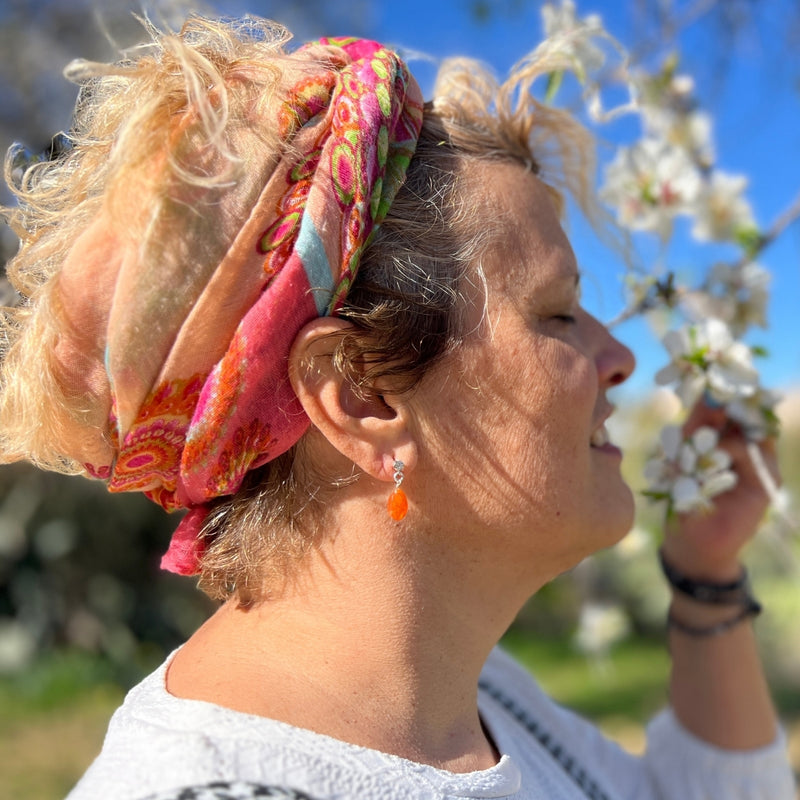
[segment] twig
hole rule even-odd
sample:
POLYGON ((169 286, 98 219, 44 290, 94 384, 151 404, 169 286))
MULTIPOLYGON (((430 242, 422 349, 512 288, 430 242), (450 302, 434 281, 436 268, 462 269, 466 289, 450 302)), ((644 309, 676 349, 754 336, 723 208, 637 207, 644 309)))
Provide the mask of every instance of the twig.
POLYGON ((785 504, 779 489, 767 467, 760 449, 757 443, 752 441, 747 443, 746 449, 752 465, 768 497, 774 511, 790 531, 798 531, 798 522, 790 516, 785 509, 785 504))
MULTIPOLYGON (((638 315, 654 309, 666 307, 671 308, 679 304, 680 298, 685 292, 684 288, 669 286, 670 299, 665 299, 665 294, 657 292, 654 296, 649 294, 637 302, 625 308, 615 317, 605 324, 609 330, 638 315)), ((658 283, 655 288, 660 288, 658 283)))
MULTIPOLYGON (((752 261, 763 252, 789 227, 800 218, 800 191, 790 205, 776 218, 772 224, 758 239, 752 250, 729 264, 734 269, 738 269, 752 261)), ((637 315, 656 307, 652 297, 648 296, 624 309, 617 315, 605 325, 610 329, 632 318, 637 315)), ((675 289, 676 294, 680 294, 682 289, 675 289)))
POLYGON ((800 218, 800 192, 793 201, 775 220, 766 232, 761 235, 751 253, 747 253, 731 265, 736 268, 740 267, 751 261, 765 250, 791 225, 800 218))
POLYGON ((655 49, 663 48, 665 41, 672 40, 682 31, 688 28, 714 9, 719 4, 719 0, 697 0, 680 15, 668 16, 660 20, 661 30, 654 35, 642 41, 635 50, 631 51, 631 63, 639 62, 644 56, 651 54, 655 49))
POLYGON ((652 305, 645 300, 626 307, 615 317, 605 323, 606 328, 610 330, 628 320, 652 308, 652 305))

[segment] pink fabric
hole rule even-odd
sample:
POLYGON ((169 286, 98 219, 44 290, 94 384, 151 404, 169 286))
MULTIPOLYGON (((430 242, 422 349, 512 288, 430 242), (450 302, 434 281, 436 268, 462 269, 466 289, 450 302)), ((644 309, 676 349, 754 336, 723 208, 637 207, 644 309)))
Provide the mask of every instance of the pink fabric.
MULTIPOLYGON (((66 455, 85 464, 88 473, 108 481, 109 491, 141 491, 168 510, 189 508, 161 565, 182 574, 195 573, 200 550, 198 535, 209 499, 237 492, 246 473, 289 449, 310 424, 288 381, 287 358, 296 333, 311 319, 338 311, 355 276, 360 256, 373 228, 383 219, 405 175, 423 119, 420 89, 397 56, 377 43, 354 39, 324 39, 297 51, 298 71, 277 116, 287 150, 259 187, 248 174, 230 192, 254 199, 249 216, 237 230, 226 231, 225 198, 205 204, 180 195, 168 208, 163 225, 172 225, 185 240, 184 258, 143 259, 137 247, 125 246, 103 213, 74 244, 58 279, 58 297, 67 326, 55 353, 61 378, 75 393, 96 398, 66 455), (193 262, 193 247, 217 248, 229 236, 228 246, 208 269, 193 262)), ((183 146, 180 136, 192 119, 174 130, 170 146, 183 146)))

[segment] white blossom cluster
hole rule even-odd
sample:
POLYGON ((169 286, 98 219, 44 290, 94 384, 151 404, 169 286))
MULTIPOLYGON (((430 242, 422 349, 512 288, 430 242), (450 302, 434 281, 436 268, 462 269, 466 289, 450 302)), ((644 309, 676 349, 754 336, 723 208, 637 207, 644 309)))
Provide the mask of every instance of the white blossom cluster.
POLYGON ((545 38, 542 46, 567 57, 573 70, 581 83, 586 83, 591 75, 601 68, 605 62, 604 53, 595 41, 606 36, 600 16, 596 14, 591 14, 582 19, 577 18, 574 0, 564 0, 559 8, 547 3, 541 9, 545 38))
POLYGON ((607 168, 601 197, 616 210, 620 224, 630 230, 653 232, 665 240, 670 237, 674 220, 679 214, 693 219, 692 235, 699 241, 732 242, 749 240, 756 228, 752 210, 744 195, 747 184, 746 176, 729 174, 715 169, 711 118, 704 112, 696 109, 691 94, 694 87, 690 77, 674 74, 675 63, 669 62, 660 75, 633 74, 629 79, 643 127, 643 137, 631 147, 621 147, 607 168))
MULTIPOLYGON (((673 274, 661 267, 628 276, 626 286, 631 305, 624 317, 665 306, 684 323, 662 337, 670 362, 655 375, 657 384, 672 385, 687 410, 701 399, 711 405, 724 407, 728 417, 740 425, 752 442, 776 433, 775 407, 779 396, 761 386, 754 358, 763 354, 742 339, 752 326, 766 327, 769 275, 754 259, 765 242, 746 196, 747 178, 717 169, 711 117, 697 106, 692 78, 677 72, 677 58, 672 57, 654 74, 630 67, 623 50, 604 29, 599 15, 578 18, 573 0, 562 0, 559 7, 546 3, 542 11, 549 53, 560 50, 564 62, 585 88, 588 116, 595 121, 611 118, 617 112, 636 112, 641 123, 641 139, 629 146, 621 146, 606 168, 600 198, 614 210, 620 226, 634 233, 655 235, 665 252, 678 217, 687 218, 691 235, 697 242, 728 243, 741 253, 733 263, 714 263, 697 287, 676 285, 673 274), (626 85, 628 101, 605 115, 599 114, 600 79, 593 74, 606 64, 601 44, 610 42, 623 61, 613 72, 613 79, 626 85)), ((662 436, 660 456, 648 465, 649 496, 665 500, 671 509, 682 512, 709 508, 711 498, 735 485, 727 454, 717 447, 717 434, 704 427, 683 442, 677 428, 667 427, 662 436)), ((562 81, 551 78, 547 99, 552 99, 552 85, 562 81)))
POLYGON ((727 452, 718 448, 718 433, 710 427, 700 427, 689 437, 684 439, 680 427, 671 425, 664 428, 661 434, 661 454, 648 462, 645 468, 645 475, 650 485, 648 493, 656 499, 671 500, 674 510, 678 513, 699 510, 708 510, 712 507, 711 498, 732 488, 736 483, 736 474, 730 469, 731 459, 727 452))

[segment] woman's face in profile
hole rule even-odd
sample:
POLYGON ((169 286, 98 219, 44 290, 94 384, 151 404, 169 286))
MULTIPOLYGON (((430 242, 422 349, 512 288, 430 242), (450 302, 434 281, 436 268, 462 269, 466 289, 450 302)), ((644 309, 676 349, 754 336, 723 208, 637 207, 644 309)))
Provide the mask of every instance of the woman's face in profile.
POLYGON ((474 290, 471 331, 462 347, 429 376, 417 398, 426 456, 434 466, 427 480, 432 497, 426 506, 443 518, 437 524, 455 530, 463 547, 472 533, 476 544, 490 535, 493 548, 530 567, 545 581, 576 563, 584 556, 623 537, 632 522, 633 498, 620 473, 621 451, 608 441, 604 423, 613 410, 605 391, 628 378, 634 366, 633 355, 580 306, 577 263, 546 188, 535 177, 517 165, 484 163, 467 167, 466 191, 473 191, 478 219, 497 226, 497 233, 483 259, 487 290, 474 290))

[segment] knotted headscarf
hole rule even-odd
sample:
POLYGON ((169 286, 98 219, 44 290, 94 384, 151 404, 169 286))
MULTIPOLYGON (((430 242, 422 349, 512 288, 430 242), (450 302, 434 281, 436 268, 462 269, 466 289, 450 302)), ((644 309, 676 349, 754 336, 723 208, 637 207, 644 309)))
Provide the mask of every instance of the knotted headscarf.
POLYGON ((192 269, 195 248, 216 235, 204 228, 204 205, 180 200, 197 236, 182 243, 181 263, 163 264, 151 257, 143 261, 136 247, 119 247, 101 215, 74 244, 58 277, 58 298, 69 325, 57 348, 56 359, 68 390, 97 397, 108 425, 85 429, 69 456, 84 464, 89 474, 106 480, 110 491, 141 491, 168 510, 188 508, 161 566, 184 575, 196 572, 200 552, 198 538, 208 500, 237 492, 246 473, 283 453, 300 439, 309 422, 288 381, 288 353, 299 330, 315 317, 337 313, 357 272, 360 256, 374 228, 383 219, 405 175, 422 123, 421 90, 396 54, 374 42, 337 37, 302 47, 303 66, 278 110, 282 152, 263 186, 248 189, 256 199, 244 224, 229 237, 232 242, 208 271, 192 269))

